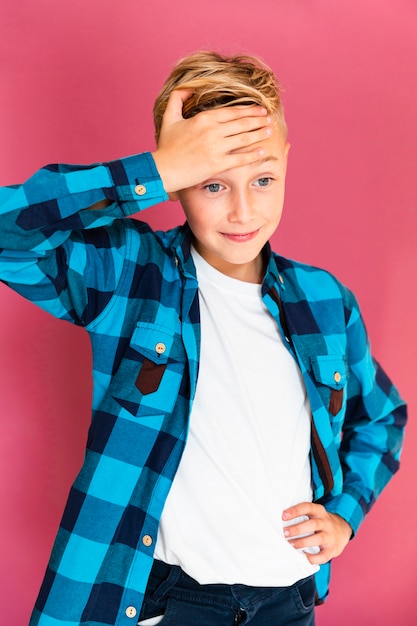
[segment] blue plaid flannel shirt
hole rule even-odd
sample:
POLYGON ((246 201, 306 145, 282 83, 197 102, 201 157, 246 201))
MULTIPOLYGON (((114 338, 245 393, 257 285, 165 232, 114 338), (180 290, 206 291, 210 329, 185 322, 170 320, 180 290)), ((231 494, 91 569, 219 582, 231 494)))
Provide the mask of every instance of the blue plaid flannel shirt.
MULTIPOLYGON (((148 225, 127 216, 168 199, 151 156, 147 153, 93 166, 47 166, 22 185, 0 188, 0 280, 56 317, 84 326, 91 339, 93 358, 93 410, 84 464, 71 490, 30 626, 74 626, 79 624, 131 626, 137 621, 152 561, 159 519, 186 441, 188 420, 197 380, 200 339, 199 310, 195 270, 190 253, 190 233, 187 225, 165 232, 153 232, 148 225), (102 210, 87 208, 104 199, 112 202, 102 210)), ((379 365, 371 357, 364 325, 354 296, 328 272, 288 260, 273 253, 266 245, 269 261, 261 293, 302 373, 312 408, 311 464, 314 499, 345 518, 356 532, 364 517, 398 467, 406 414, 404 403, 379 365)), ((330 569, 327 563, 316 576, 319 599, 326 598, 330 569)))

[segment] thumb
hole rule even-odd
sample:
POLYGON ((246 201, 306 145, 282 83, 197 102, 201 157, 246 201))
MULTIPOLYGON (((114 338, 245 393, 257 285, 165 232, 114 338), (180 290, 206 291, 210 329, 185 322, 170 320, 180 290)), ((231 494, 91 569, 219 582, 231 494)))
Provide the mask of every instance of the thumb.
POLYGON ((169 97, 166 108, 163 118, 163 123, 173 123, 179 121, 183 119, 183 105, 186 100, 190 98, 193 93, 193 89, 177 89, 172 91, 169 97))

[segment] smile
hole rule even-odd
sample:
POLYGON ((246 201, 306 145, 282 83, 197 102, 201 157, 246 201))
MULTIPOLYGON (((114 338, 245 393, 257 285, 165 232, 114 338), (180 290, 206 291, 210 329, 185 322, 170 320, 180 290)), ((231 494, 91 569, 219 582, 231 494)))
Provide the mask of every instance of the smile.
POLYGON ((222 232, 221 235, 230 241, 232 241, 238 243, 243 243, 249 241, 253 239, 258 235, 259 229, 256 230, 248 233, 241 233, 243 234, 235 233, 226 233, 222 232))

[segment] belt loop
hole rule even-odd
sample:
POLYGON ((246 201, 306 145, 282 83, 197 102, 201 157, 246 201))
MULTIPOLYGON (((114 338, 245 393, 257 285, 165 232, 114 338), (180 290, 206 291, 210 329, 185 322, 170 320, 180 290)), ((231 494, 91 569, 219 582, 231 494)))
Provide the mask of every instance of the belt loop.
MULTIPOLYGON (((154 594, 153 599, 156 603, 163 599, 165 594, 176 584, 180 576, 181 572, 181 568, 178 566, 166 564, 163 564, 165 571, 169 567, 169 574, 156 590, 154 594)), ((155 561, 156 565, 159 561, 155 561)), ((157 565, 155 569, 158 569, 157 565)))

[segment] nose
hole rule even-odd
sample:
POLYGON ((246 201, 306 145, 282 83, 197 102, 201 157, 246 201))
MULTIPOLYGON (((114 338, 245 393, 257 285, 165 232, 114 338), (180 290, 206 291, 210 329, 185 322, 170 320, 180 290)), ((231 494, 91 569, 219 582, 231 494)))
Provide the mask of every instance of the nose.
POLYGON ((249 190, 243 189, 242 190, 236 189, 232 194, 230 204, 228 217, 230 222, 244 224, 252 220, 255 213, 254 203, 249 190))

